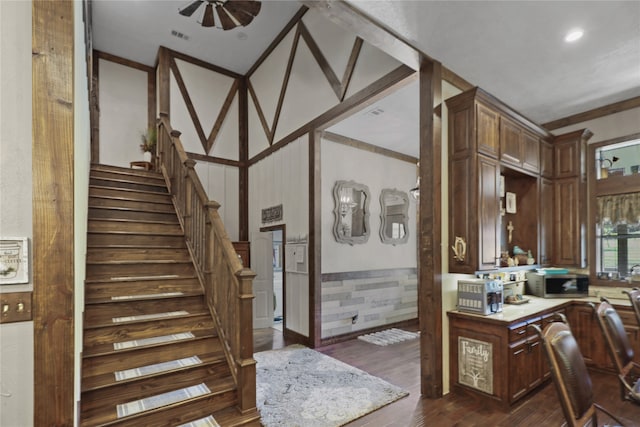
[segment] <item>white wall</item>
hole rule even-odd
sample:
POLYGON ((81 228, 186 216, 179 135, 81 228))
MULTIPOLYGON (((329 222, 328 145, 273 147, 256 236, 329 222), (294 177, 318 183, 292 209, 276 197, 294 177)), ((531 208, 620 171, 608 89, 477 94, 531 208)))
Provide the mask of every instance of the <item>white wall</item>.
MULTIPOLYGON (((32 49, 31 26, 31 2, 15 1, 0 1, 0 50, 2 54, 0 67, 0 236, 32 238, 32 108, 31 53, 32 49)), ((0 426, 33 426, 33 387, 34 383, 33 321, 0 325, 0 426)), ((0 292, 22 292, 33 291, 31 278, 29 284, 19 285, 0 285, 0 292)))
POLYGON ((593 134, 588 143, 594 143, 603 141, 640 132, 640 107, 628 110, 568 126, 563 128, 557 129, 552 132, 554 135, 558 135, 585 128, 589 129, 593 134))
MULTIPOLYGON (((286 240, 297 239, 304 239, 308 237, 309 215, 308 205, 309 201, 308 188, 308 137, 305 136, 281 149, 252 166, 249 170, 249 234, 259 231, 260 227, 286 224, 286 240), (264 224, 260 221, 262 209, 283 204, 283 221, 264 224)), ((286 286, 287 298, 286 303, 287 311, 285 315, 288 328, 305 336, 309 334, 308 310, 309 298, 309 282, 307 274, 287 273, 286 278, 286 286)))
POLYGON ((147 107, 148 99, 147 85, 148 73, 143 71, 106 60, 99 59, 99 92, 100 114, 99 119, 100 163, 114 166, 129 167, 129 162, 144 159, 140 149, 141 137, 146 131, 148 126, 148 111, 147 107))
POLYGON ((406 244, 390 245, 382 243, 379 234, 381 221, 380 216, 381 209, 379 198, 382 188, 395 189, 406 192, 415 185, 417 165, 322 139, 321 158, 321 181, 322 273, 344 272, 416 267, 416 203, 410 198, 409 215, 409 238, 406 244), (351 245, 337 242, 333 236, 334 218, 334 206, 333 189, 336 182, 341 180, 352 181, 368 186, 370 193, 370 237, 366 243, 351 245))

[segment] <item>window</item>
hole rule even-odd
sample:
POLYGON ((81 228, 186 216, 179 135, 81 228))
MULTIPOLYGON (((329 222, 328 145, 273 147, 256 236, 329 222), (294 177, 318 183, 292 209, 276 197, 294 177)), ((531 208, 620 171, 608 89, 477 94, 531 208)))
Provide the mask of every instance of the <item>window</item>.
POLYGON ((603 273, 603 277, 624 279, 630 275, 632 266, 640 265, 640 224, 613 224, 609 222, 604 224, 597 224, 597 234, 596 239, 598 259, 598 272, 603 273))
POLYGON ((594 238, 590 243, 590 274, 597 284, 611 284, 619 287, 631 274, 632 268, 640 264, 640 133, 631 136, 590 145, 590 204, 589 223, 595 225, 592 231, 594 238))

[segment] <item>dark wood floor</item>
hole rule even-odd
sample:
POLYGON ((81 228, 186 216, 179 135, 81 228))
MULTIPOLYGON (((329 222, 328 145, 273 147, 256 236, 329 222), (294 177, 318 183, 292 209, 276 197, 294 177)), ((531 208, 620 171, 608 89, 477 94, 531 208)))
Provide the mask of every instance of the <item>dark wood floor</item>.
MULTIPOLYGON (((460 393, 450 393, 440 399, 422 399, 420 395, 419 356, 419 339, 384 347, 378 346, 355 339, 349 341, 315 349, 321 352, 386 380, 409 391, 410 395, 353 422, 346 426, 351 427, 406 427, 410 426, 449 427, 457 426, 536 427, 561 426, 564 420, 554 386, 550 382, 508 413, 490 408, 483 402, 460 393)), ((591 377, 594 388, 594 400, 624 420, 625 426, 640 427, 640 406, 620 400, 617 379, 613 375, 591 372, 591 377)), ((286 344, 280 332, 272 329, 255 330, 255 352, 285 347, 286 344)), ((614 422, 599 412, 599 420, 601 424, 614 422)))

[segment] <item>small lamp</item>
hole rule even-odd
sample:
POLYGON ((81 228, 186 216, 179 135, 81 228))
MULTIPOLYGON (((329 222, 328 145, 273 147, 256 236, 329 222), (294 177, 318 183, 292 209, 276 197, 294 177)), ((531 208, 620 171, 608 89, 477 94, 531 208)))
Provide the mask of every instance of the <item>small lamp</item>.
POLYGON ((608 177, 608 172, 609 168, 613 165, 613 163, 619 160, 619 158, 613 155, 612 159, 602 158, 599 159, 600 163, 601 163, 600 174, 600 178, 604 179, 608 177), (605 162, 608 162, 608 165, 605 165, 605 162))

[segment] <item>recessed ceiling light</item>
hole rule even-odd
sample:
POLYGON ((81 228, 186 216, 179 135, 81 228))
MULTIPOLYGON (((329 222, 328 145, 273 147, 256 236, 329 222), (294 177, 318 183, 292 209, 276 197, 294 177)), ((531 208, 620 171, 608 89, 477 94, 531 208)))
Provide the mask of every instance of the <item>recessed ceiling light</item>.
POLYGON ((582 37, 584 33, 582 29, 577 28, 570 31, 566 35, 564 40, 569 43, 574 42, 578 40, 582 37))

